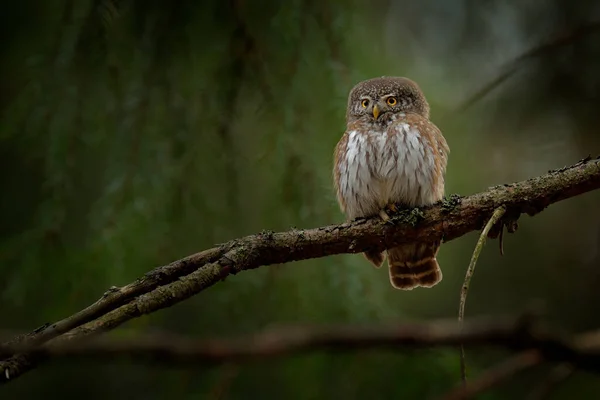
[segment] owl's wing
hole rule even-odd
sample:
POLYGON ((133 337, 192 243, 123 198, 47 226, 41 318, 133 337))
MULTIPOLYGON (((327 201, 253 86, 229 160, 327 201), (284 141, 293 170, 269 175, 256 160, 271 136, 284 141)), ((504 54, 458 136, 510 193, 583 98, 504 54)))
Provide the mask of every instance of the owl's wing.
POLYGON ((347 150, 348 138, 348 132, 347 130, 337 144, 334 151, 334 158, 333 175, 336 194, 337 200, 340 207, 341 211, 345 213, 346 209, 346 203, 341 193, 341 177, 342 169, 347 168, 345 155, 347 150))
MULTIPOLYGON (((432 122, 426 118, 416 113, 408 113, 398 117, 392 125, 388 128, 388 134, 392 137, 396 135, 405 135, 411 138, 406 145, 412 145, 416 148, 422 149, 422 156, 424 160, 430 160, 424 164, 433 166, 431 172, 432 188, 435 195, 436 201, 443 197, 444 179, 449 151, 448 145, 444 137, 438 127, 432 122), (411 143, 410 140, 414 140, 418 143, 411 143)), ((416 160, 408 160, 418 164, 416 160)))
POLYGON ((438 127, 432 122, 426 118, 416 113, 407 113, 404 118, 398 118, 393 125, 393 129, 397 130, 401 128, 402 124, 407 124, 412 128, 418 131, 419 135, 428 148, 433 149, 435 152, 434 157, 440 169, 445 172, 448 157, 450 150, 448 145, 443 135, 438 127))

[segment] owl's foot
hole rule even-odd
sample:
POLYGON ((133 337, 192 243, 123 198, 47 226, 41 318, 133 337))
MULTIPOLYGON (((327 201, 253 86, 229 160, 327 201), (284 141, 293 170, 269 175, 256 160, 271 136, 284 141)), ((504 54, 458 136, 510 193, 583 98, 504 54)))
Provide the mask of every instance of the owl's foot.
POLYGON ((392 213, 392 214, 396 214, 399 210, 398 206, 394 203, 390 203, 392 204, 388 204, 385 208, 385 210, 392 213))
POLYGON ((381 210, 380 210, 379 214, 383 221, 387 223, 393 224, 393 218, 402 210, 394 203, 390 203, 381 210), (391 214, 392 216, 389 215, 391 214))
POLYGON ((379 212, 379 215, 384 222, 387 223, 393 224, 392 219, 387 213, 385 209, 381 209, 379 212))

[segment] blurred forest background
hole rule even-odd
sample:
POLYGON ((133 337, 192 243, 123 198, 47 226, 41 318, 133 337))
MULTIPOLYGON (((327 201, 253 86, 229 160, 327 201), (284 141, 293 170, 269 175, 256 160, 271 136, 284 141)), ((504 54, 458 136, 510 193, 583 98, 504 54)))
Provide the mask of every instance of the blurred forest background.
MULTIPOLYGON (((25 331, 69 315, 94 301, 111 285, 124 285, 152 268, 227 240, 260 231, 315 227, 342 221, 331 186, 332 149, 343 132, 347 92, 357 81, 381 75, 407 76, 420 83, 432 106, 432 119, 443 131, 451 147, 446 193, 472 194, 497 184, 525 179, 600 153, 600 1, 434 0, 409 1, 307 0, 274 1, 23 0, 3 3, 0 19, 0 167, 0 330, 25 331), (507 79, 466 108, 473 95, 500 76, 507 79)), ((452 349, 395 353, 369 351, 343 355, 315 354, 282 360, 205 369, 107 363, 48 363, 0 389, 1 399, 76 398, 205 399, 433 398, 459 383, 458 352, 452 349)), ((116 334, 166 330, 199 337, 253 332, 274 324, 401 321, 457 316, 459 289, 478 234, 474 233, 444 245, 439 256, 445 279, 435 289, 404 292, 392 290, 385 270, 372 269, 361 256, 345 255, 261 268, 235 276, 186 302, 125 325, 116 334)), ((522 217, 518 233, 505 237, 505 257, 499 255, 496 242, 489 242, 480 259, 467 304, 467 316, 520 313, 528 303, 544 303, 549 321, 570 333, 598 326, 600 298, 600 193, 591 193, 553 206, 534 218, 522 217)), ((481 399, 523 398, 549 370, 544 368, 525 372, 481 399)), ((600 392, 599 378, 579 371, 555 392, 552 398, 592 398, 600 392)), ((506 356, 501 351, 467 351, 471 377, 506 356)))

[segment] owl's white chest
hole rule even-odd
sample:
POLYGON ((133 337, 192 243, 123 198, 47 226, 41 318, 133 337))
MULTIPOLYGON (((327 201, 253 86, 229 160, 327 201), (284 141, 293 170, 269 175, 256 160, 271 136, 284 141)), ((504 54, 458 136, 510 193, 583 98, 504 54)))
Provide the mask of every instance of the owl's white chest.
POLYGON ((400 122, 383 131, 371 131, 366 134, 355 131, 348 132, 346 151, 339 161, 339 180, 338 195, 345 206, 345 211, 350 219, 377 214, 382 208, 391 203, 401 203, 411 206, 431 204, 436 201, 433 187, 434 183, 435 165, 431 149, 426 144, 418 130, 405 123, 400 122))

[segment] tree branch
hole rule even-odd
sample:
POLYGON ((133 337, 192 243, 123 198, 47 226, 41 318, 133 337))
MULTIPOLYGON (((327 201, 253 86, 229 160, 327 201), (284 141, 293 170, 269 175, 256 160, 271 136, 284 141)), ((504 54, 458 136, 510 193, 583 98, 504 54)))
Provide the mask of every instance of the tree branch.
POLYGON ((527 365, 543 361, 568 362, 579 368, 600 373, 600 343, 579 340, 580 335, 570 339, 560 337, 536 323, 532 316, 525 315, 520 317, 485 317, 473 319, 462 323, 452 320, 441 320, 417 323, 367 325, 322 325, 318 326, 302 325, 271 328, 259 333, 232 338, 194 339, 171 334, 138 335, 130 338, 118 338, 106 336, 97 336, 67 340, 56 340, 37 347, 27 347, 17 345, 11 350, 37 356, 57 358, 91 358, 112 360, 116 357, 126 357, 130 359, 152 360, 164 363, 218 364, 280 357, 316 351, 349 351, 359 349, 381 349, 396 350, 403 348, 446 347, 463 343, 469 346, 494 346, 520 352, 527 350, 532 354, 516 358, 525 360, 527 365))
MULTIPOLYGON (((27 335, 23 335, 0 347, 0 355, 8 357, 17 344, 30 347, 44 343, 60 335, 66 340, 110 330, 129 320, 175 304, 239 272, 262 266, 346 253, 358 253, 367 250, 383 250, 405 242, 443 240, 447 242, 475 230, 479 230, 497 208, 503 205, 507 210, 504 218, 515 220, 523 213, 534 215, 553 203, 600 188, 600 160, 587 158, 572 166, 549 172, 545 175, 517 183, 497 186, 478 194, 462 198, 453 197, 423 210, 416 222, 413 214, 402 213, 392 218, 393 224, 383 222, 376 218, 312 229, 274 233, 266 232, 237 239, 155 269, 129 285, 109 290, 103 297, 87 308, 54 324, 43 327, 27 335)), ((0 363, 0 371, 7 371, 8 376, 15 377, 33 368, 40 358, 18 354, 0 363)), ((6 383, 6 374, 0 374, 0 383, 6 383)))

